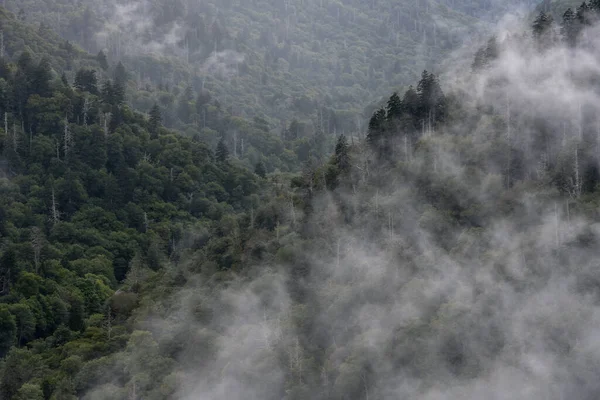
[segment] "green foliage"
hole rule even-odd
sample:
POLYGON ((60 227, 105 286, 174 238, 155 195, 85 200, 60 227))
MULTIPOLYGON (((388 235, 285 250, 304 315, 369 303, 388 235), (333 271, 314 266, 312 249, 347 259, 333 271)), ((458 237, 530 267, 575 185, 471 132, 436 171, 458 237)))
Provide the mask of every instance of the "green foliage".
POLYGON ((226 163, 229 157, 229 151, 226 145, 223 137, 222 137, 219 142, 216 149, 215 156, 217 162, 222 163, 226 163))
POLYGON ((42 390, 40 386, 35 384, 25 383, 18 391, 14 397, 15 400, 44 400, 44 395, 42 390))
MULTIPOLYGON (((432 34, 430 17, 420 4, 412 11, 420 22, 414 35, 392 35, 401 22, 381 23, 390 2, 365 3, 309 2, 291 12, 292 4, 257 2, 251 13, 245 4, 224 2, 217 13, 207 1, 205 14, 215 13, 210 26, 194 13, 191 17, 205 35, 191 36, 187 45, 203 48, 207 39, 224 48, 235 32, 236 42, 249 55, 228 87, 224 80, 208 76, 200 89, 171 59, 163 65, 154 58, 123 57, 125 64, 114 65, 116 48, 108 48, 106 69, 102 57, 86 54, 49 34, 48 43, 5 14, 7 26, 15 26, 38 51, 16 55, 13 33, 6 32, 10 54, 0 72, 0 107, 9 116, 10 132, 2 130, 2 163, 11 172, 0 180, 0 373, 1 399, 164 399, 178 396, 187 369, 219 380, 231 372, 243 382, 260 382, 266 398, 305 399, 318 392, 320 398, 381 398, 387 394, 369 392, 377 377, 372 373, 381 355, 369 355, 374 335, 354 336, 358 328, 350 317, 320 332, 319 312, 346 315, 355 309, 367 314, 349 288, 357 284, 370 304, 387 304, 386 290, 362 290, 361 276, 338 268, 333 277, 320 265, 330 261, 339 266, 344 250, 338 227, 368 238, 392 262, 384 266, 380 289, 406 270, 422 268, 401 292, 429 293, 420 282, 451 255, 469 257, 468 265, 479 266, 495 248, 481 241, 481 227, 497 224, 497 217, 514 217, 521 188, 535 186, 574 207, 573 216, 585 209, 597 211, 598 168, 590 163, 595 146, 564 146, 552 163, 532 172, 522 151, 506 140, 503 130, 508 122, 493 111, 473 109, 443 91, 437 77, 427 71, 401 96, 396 92, 371 118, 366 142, 356 138, 355 111, 361 99, 396 84, 416 81, 415 72, 395 63, 411 57, 417 35, 432 34), (266 7, 291 20, 291 33, 302 39, 296 44, 273 38, 273 16, 259 7, 266 7), (238 302, 240 307, 287 307, 282 315, 242 315, 240 326, 229 319, 238 302), (257 363, 238 362, 244 351, 218 352, 224 342, 237 351, 256 332, 257 363), (442 149, 466 171, 459 179, 438 167, 436 150, 442 149), (270 132, 272 118, 241 118, 267 107, 290 123, 281 124, 281 137, 270 132), (354 17, 365 21, 378 38, 360 28, 347 37, 349 50, 340 48, 336 32, 352 32, 354 17), (411 214, 388 190, 391 181, 412 194, 411 214), (464 117, 466 132, 476 131, 480 137, 450 130, 451 121, 464 117), (376 39, 393 48, 407 46, 388 60, 376 39), (288 296, 283 302, 265 281, 273 278, 288 296), (316 39, 305 40, 307 18, 314 17, 316 39), (248 42, 259 42, 265 56, 255 58, 248 42), (572 166, 582 164, 581 184, 574 184, 572 166), (76 70, 74 89, 61 75, 76 70), (484 198, 469 189, 482 186, 491 196, 484 198), (445 257, 418 250, 425 243, 445 257), (292 175, 280 172, 299 169, 299 160, 305 163, 301 174, 292 175), (150 77, 147 89, 138 77, 143 70, 150 77), (156 77, 169 70, 174 76, 158 83, 156 77), (247 32, 240 30, 247 20, 266 22, 248 25, 247 32), (270 276, 285 270, 284 283, 270 276), (329 53, 340 59, 328 68, 329 53), (316 311, 315 298, 328 306, 316 311), (311 276, 327 284, 311 286, 311 276), (276 107, 291 103, 294 112, 276 107), (247 292, 251 302, 236 296, 247 292), (402 225, 403 237, 393 231, 402 225), (316 83, 307 90, 309 77, 316 83)), ((440 298, 428 302, 428 315, 390 332, 389 359, 409 375, 420 377, 436 370, 430 344, 437 343, 444 373, 468 378, 479 365, 459 341, 460 309, 440 298)), ((67 1, 61 4, 73 12, 59 26, 89 49, 99 21, 92 10, 67 1)), ((475 71, 489 67, 497 58, 502 46, 492 39, 476 57, 475 71)), ((184 17, 181 9, 172 6, 156 17, 159 25, 184 17)), ((537 141, 543 133, 524 118, 522 127, 537 141)), ((458 10, 474 14, 479 6, 456 1, 458 10)), ((448 22, 464 18, 440 6, 448 22)), ((394 15, 406 22, 407 9, 400 3, 394 15)), ((432 49, 448 45, 427 38, 424 43, 432 49)), ((379 264, 367 267, 376 276, 379 264)), ((491 334, 487 343, 501 342, 491 334)), ((580 241, 593 244, 593 235, 580 241)))
POLYGON ((182 0, 170 3, 159 0, 129 3, 133 15, 149 23, 133 30, 110 0, 72 2, 60 0, 47 4, 38 0, 6 0, 5 6, 14 13, 24 8, 30 22, 58 32, 67 41, 61 45, 69 64, 97 68, 99 83, 110 77, 115 81, 127 70, 128 100, 134 109, 146 112, 156 103, 161 107, 163 125, 196 135, 207 129, 224 134, 231 154, 252 169, 258 160, 256 153, 270 159, 264 161, 268 170, 297 171, 300 162, 306 161, 303 148, 293 156, 296 145, 292 141, 322 131, 332 148, 338 134, 363 135, 362 110, 371 100, 387 94, 390 87, 401 87, 415 80, 424 68, 432 69, 451 51, 461 44, 465 35, 484 32, 486 24, 480 22, 503 14, 508 5, 496 2, 479 2, 470 0, 418 2, 414 4, 386 0, 374 2, 305 2, 300 0, 284 1, 227 2, 182 0), (265 119, 270 141, 282 141, 278 146, 287 148, 286 157, 259 142, 249 123, 242 129, 231 129, 238 118, 260 116, 265 119), (75 43, 95 55, 84 62, 75 43), (127 47, 120 42, 126 38, 127 47))
POLYGON ((9 349, 13 346, 17 334, 17 330, 16 319, 14 315, 10 313, 9 308, 5 305, 0 305, 0 356, 3 357, 7 354, 9 349))
MULTIPOLYGON (((0 8, 0 21, 15 28, 31 46, 39 42, 41 53, 14 52, 15 31, 4 35, 10 57, 2 59, 0 86, 0 113, 7 116, 10 132, 1 129, 0 166, 11 172, 0 178, 0 357, 4 357, 0 374, 0 397, 4 399, 69 399, 100 396, 111 399, 126 395, 133 384, 144 398, 161 387, 163 378, 172 373, 174 361, 163 355, 149 333, 131 333, 137 316, 141 290, 160 282, 166 285, 185 285, 186 276, 166 271, 183 256, 181 249, 189 243, 197 226, 202 226, 208 234, 198 245, 224 269, 240 268, 242 242, 246 240, 247 223, 239 224, 257 204, 256 194, 263 183, 243 161, 218 162, 213 159, 212 144, 203 143, 195 134, 184 135, 163 127, 161 110, 157 102, 148 117, 133 110, 125 101, 129 77, 122 63, 113 68, 101 53, 95 58, 67 44, 63 52, 48 34, 49 43, 31 33, 0 8), (76 71, 73 88, 69 86, 67 65, 76 71), (221 221, 232 219, 231 230, 223 232, 221 221), (127 389, 109 385, 124 378, 127 389), (108 385, 102 390, 85 393, 95 385, 108 385), (128 354, 120 358, 113 356, 121 350, 128 354), (115 375, 105 372, 108 368, 119 372, 115 375)), ((251 129, 265 135, 260 139, 246 139, 247 146, 278 146, 258 121, 251 129)), ((242 128, 246 121, 237 120, 242 128)))

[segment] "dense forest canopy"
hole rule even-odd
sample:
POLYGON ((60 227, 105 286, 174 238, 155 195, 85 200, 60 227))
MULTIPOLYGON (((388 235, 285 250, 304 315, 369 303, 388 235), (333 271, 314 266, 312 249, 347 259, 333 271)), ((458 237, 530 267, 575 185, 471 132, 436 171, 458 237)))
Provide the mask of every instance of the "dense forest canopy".
POLYGON ((410 2, 332 0, 115 2, 6 0, 0 12, 0 399, 13 400, 231 400, 478 399, 595 399, 599 395, 597 328, 600 321, 600 63, 599 56, 600 2, 544 2, 513 31, 502 30, 462 49, 470 55, 443 72, 431 67, 456 45, 453 26, 470 30, 480 21, 493 20, 508 5, 492 1, 410 2), (347 101, 335 80, 347 74, 352 92, 347 101), (399 45, 420 47, 419 54, 391 51, 399 45), (372 101, 364 121, 354 113, 372 101), (385 67, 398 63, 402 72, 388 73, 385 67), (298 54, 295 67, 287 57, 298 54))
MULTIPOLYGON (((423 69, 432 69, 450 52, 474 36, 487 32, 488 22, 519 4, 532 4, 534 2, 453 0, 420 0, 416 1, 248 0, 217 1, 211 0, 119 0, 81 1, 58 0, 48 3, 37 0, 5 0, 6 7, 26 20, 51 27, 65 38, 94 54, 104 49, 109 59, 124 61, 139 89, 178 86, 182 92, 189 85, 196 91, 207 90, 228 107, 233 115, 245 117, 265 116, 278 133, 295 118, 327 133, 356 133, 363 130, 362 109, 375 98, 386 95, 390 87, 409 85, 416 80, 423 69)), ((177 98, 165 99, 164 105, 176 120, 177 98)), ((131 98, 137 104, 143 104, 144 98, 131 98)), ((185 124, 189 119, 181 118, 185 124)))

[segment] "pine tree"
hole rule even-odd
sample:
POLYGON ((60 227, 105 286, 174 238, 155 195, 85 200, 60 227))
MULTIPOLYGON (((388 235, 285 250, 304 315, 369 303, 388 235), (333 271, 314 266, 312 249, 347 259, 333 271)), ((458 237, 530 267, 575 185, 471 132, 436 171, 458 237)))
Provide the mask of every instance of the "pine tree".
POLYGON ((386 113, 385 109, 381 108, 374 113, 369 122, 367 138, 367 141, 380 157, 382 156, 385 148, 385 136, 384 138, 386 123, 386 113))
POLYGON ((64 71, 61 75, 61 81, 65 87, 70 87, 70 85, 67 77, 64 71))
POLYGON ((485 56, 488 63, 498 58, 499 54, 499 52, 497 40, 495 36, 492 36, 488 41, 485 51, 485 56))
POLYGON ((159 106, 155 103, 149 113, 149 130, 153 137, 157 137, 158 133, 158 130, 161 125, 162 119, 161 112, 159 106))
POLYGON ((418 117, 422 125, 428 129, 432 129, 436 126, 438 122, 443 121, 445 117, 446 100, 443 92, 435 75, 429 73, 425 70, 422 75, 417 87, 418 105, 417 117, 418 117))
POLYGON ((298 138, 300 135, 300 125, 297 119, 294 118, 291 122, 288 130, 287 131, 286 139, 290 140, 294 140, 298 138))
POLYGON ((552 26, 554 21, 551 15, 546 13, 542 11, 534 21, 532 25, 532 33, 534 38, 537 42, 538 46, 542 49, 548 48, 552 43, 554 39, 553 31, 552 26))
POLYGON ((108 61, 106 55, 103 51, 100 51, 97 55, 96 59, 98 62, 101 68, 106 71, 109 67, 108 61))
POLYGON ((475 71, 483 69, 489 67, 492 61, 498 58, 499 52, 497 41, 495 36, 492 36, 488 41, 486 45, 478 49, 475 55, 474 60, 472 64, 472 69, 475 71))
POLYGON ((541 38, 550 28, 553 22, 553 19, 551 15, 541 11, 537 18, 534 21, 532 25, 532 29, 534 37, 541 38))
POLYGON ((113 87, 111 79, 107 79, 104 83, 102 87, 101 93, 101 97, 103 102, 108 105, 112 105, 113 103, 113 87))
POLYGON ((125 88, 124 84, 120 81, 115 80, 113 84, 112 90, 113 100, 113 104, 117 106, 120 106, 125 103, 125 88))
POLYGON ((477 71, 483 69, 486 65, 486 51, 485 47, 480 47, 475 54, 473 62, 471 66, 471 67, 473 71, 477 71))
POLYGON ((222 163, 226 163, 228 159, 229 155, 229 151, 227 147, 223 136, 221 138, 217 146, 215 154, 216 160, 217 162, 222 163))
POLYGON ((125 86, 127 82, 127 73, 125 68, 121 61, 119 62, 115 68, 114 74, 113 78, 114 78, 115 83, 125 86))
POLYGON ((347 138, 342 133, 339 137, 335 147, 335 162, 340 172, 346 172, 349 170, 350 166, 349 150, 347 138))
POLYGON ((418 95, 412 85, 411 85, 405 93, 402 101, 404 108, 405 112, 412 116, 415 120, 418 115, 419 99, 418 95))
POLYGON ((92 69, 79 69, 76 74, 74 85, 77 89, 81 91, 85 91, 94 94, 98 94, 97 82, 96 71, 92 69))
POLYGON ((31 92, 40 95, 44 97, 49 97, 52 93, 51 89, 50 84, 52 77, 50 60, 45 56, 33 70, 31 78, 31 92))
POLYGON ((266 176, 266 169, 264 163, 261 161, 259 161, 255 166, 255 171, 254 169, 255 174, 261 177, 261 178, 265 178, 266 176))
POLYGON ((396 92, 394 92, 388 101, 386 111, 387 109, 387 119, 391 121, 399 119, 402 115, 403 111, 403 106, 402 101, 396 92))
POLYGON ((592 20, 591 15, 592 11, 589 5, 584 1, 581 5, 577 8, 575 17, 578 23, 579 29, 580 31, 584 26, 588 26, 590 25, 592 20))
POLYGON ((575 14, 571 8, 568 8, 563 15, 562 19, 561 28, 561 35, 564 41, 571 47, 575 47, 577 39, 578 31, 578 22, 575 14))

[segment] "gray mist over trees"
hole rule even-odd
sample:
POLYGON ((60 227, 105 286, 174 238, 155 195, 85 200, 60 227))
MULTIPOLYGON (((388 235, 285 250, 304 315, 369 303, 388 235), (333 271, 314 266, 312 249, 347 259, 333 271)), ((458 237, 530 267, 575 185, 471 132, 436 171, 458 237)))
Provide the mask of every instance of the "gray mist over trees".
MULTIPOLYGON (((105 32, 106 52, 86 54, 40 25, 34 31, 24 23, 33 14, 10 15, 0 8, 2 54, 0 80, 4 121, 0 141, 7 178, 0 180, 0 398, 20 400, 179 400, 253 399, 259 400, 450 399, 598 399, 599 248, 600 150, 598 27, 600 0, 552 18, 544 11, 527 23, 505 18, 495 36, 457 53, 447 67, 413 73, 456 45, 470 20, 500 6, 499 2, 453 1, 451 11, 440 2, 340 1, 327 0, 211 1, 138 1, 112 18, 113 9, 92 6, 108 15, 95 21, 83 6, 83 20, 105 32), (269 98, 268 108, 303 116, 276 138, 265 118, 245 119, 227 111, 233 97, 213 99, 216 85, 251 107, 269 98), (337 107, 353 96, 368 98, 383 88, 390 98, 365 124, 352 127, 354 114, 335 113, 319 104, 331 92, 327 107, 337 107), (211 19, 199 30, 211 38, 192 47, 181 41, 182 8, 197 5, 211 19), (220 16, 250 14, 258 24, 227 38, 220 16), (190 55, 198 67, 224 78, 190 81, 177 59, 190 55), (332 26, 359 39, 347 42, 327 40, 332 26), (414 84, 403 93, 390 93, 400 75, 414 84), (20 51, 23 41, 49 59, 20 51), (138 52, 116 66, 124 49, 138 52), (297 43, 286 41, 295 25, 299 34, 297 43), (453 31, 451 22, 464 20, 463 30, 453 31), (446 17, 431 25, 430 14, 446 17), (176 57, 154 57, 152 50, 176 57), (148 12, 143 5, 164 6, 148 12)), ((92 28, 75 32, 83 46, 93 46, 92 28)), ((30 13, 35 1, 22 0, 30 13)))
POLYGON ((582 209, 577 201, 584 195, 584 170, 600 156, 600 121, 597 117, 600 97, 586 82, 600 75, 596 26, 584 32, 581 46, 575 50, 556 44, 549 46, 520 33, 498 34, 496 54, 472 73, 469 67, 446 73, 441 83, 450 101, 459 96, 462 105, 451 108, 455 118, 439 129, 415 132, 421 139, 408 155, 399 139, 392 164, 375 165, 374 155, 365 144, 352 147, 352 172, 359 184, 314 194, 307 214, 282 202, 276 229, 281 247, 274 259, 258 261, 249 276, 223 285, 206 267, 182 292, 175 294, 169 319, 149 319, 147 324, 159 343, 180 347, 179 398, 187 400, 240 399, 378 399, 404 398, 432 399, 596 399, 599 392, 600 351, 597 328, 600 323, 598 238, 600 227, 594 210, 582 209), (544 184, 555 181, 554 189, 544 184))

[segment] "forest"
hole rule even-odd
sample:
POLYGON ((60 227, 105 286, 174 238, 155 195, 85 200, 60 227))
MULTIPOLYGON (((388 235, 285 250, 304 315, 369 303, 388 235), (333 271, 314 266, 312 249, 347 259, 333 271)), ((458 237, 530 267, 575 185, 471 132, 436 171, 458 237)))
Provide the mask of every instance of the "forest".
MULTIPOLYGON (((136 89, 128 100, 140 109, 149 109, 155 100, 162 106, 167 126, 186 127, 197 124, 205 127, 204 95, 198 100, 197 93, 209 91, 232 117, 264 118, 279 135, 290 139, 307 136, 318 129, 329 135, 356 134, 364 131, 364 108, 377 98, 389 95, 389 88, 407 86, 418 80, 422 69, 430 70, 468 37, 486 34, 489 22, 521 1, 477 0, 360 1, 352 0, 232 0, 226 1, 204 0, 115 0, 87 1, 55 0, 49 3, 38 0, 5 0, 5 7, 25 21, 50 27, 64 38, 93 54, 104 51, 108 58, 121 60, 129 70, 136 89), (192 97, 186 89, 192 87, 192 97)), ((230 136, 246 128, 234 125, 224 128, 230 136)))
POLYGON ((475 26, 494 22, 510 3, 490 1, 357 2, 349 0, 109 2, 5 0, 0 8, 0 400, 231 400, 480 399, 597 399, 600 356, 596 332, 600 318, 600 78, 599 42, 600 2, 543 2, 511 32, 475 26), (440 72, 435 68, 461 44, 470 56, 440 72), (486 33, 484 40, 463 43, 461 28, 486 33), (415 45, 425 52, 419 55, 394 52, 392 48, 415 45), (120 6, 117 19, 105 5, 120 6), (347 79, 347 101, 338 80, 347 79), (326 57, 337 53, 339 68, 326 57))

